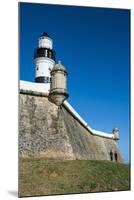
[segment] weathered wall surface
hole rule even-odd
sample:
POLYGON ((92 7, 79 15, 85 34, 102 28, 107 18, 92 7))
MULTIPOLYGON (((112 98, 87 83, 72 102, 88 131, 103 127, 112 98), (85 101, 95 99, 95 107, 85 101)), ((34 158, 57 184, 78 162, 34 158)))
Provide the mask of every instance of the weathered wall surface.
POLYGON ((53 158, 68 159, 89 159, 106 160, 110 160, 110 156, 109 154, 111 150, 118 153, 118 160, 122 161, 118 148, 116 141, 106 138, 93 135, 80 124, 63 106, 59 108, 54 104, 49 101, 47 97, 20 93, 20 102, 19 137, 19 152, 21 156, 40 156, 53 158))

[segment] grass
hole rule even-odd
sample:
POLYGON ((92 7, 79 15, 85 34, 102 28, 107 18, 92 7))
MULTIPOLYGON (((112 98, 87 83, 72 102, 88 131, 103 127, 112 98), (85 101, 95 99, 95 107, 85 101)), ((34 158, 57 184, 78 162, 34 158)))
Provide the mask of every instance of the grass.
POLYGON ((19 186, 19 197, 26 196, 51 195, 57 194, 78 193, 108 191, 129 190, 130 188, 129 165, 119 163, 115 163, 108 161, 101 161, 79 160, 56 160, 40 158, 21 158, 20 163, 19 186))

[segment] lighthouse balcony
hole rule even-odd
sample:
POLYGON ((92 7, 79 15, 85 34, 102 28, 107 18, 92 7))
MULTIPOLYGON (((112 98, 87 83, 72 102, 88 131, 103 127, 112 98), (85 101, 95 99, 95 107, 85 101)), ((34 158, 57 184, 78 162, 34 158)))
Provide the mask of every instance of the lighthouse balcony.
POLYGON ((35 50, 34 55, 34 59, 41 57, 44 57, 52 59, 55 61, 55 55, 56 55, 55 51, 52 50, 47 48, 38 48, 36 49, 35 50))

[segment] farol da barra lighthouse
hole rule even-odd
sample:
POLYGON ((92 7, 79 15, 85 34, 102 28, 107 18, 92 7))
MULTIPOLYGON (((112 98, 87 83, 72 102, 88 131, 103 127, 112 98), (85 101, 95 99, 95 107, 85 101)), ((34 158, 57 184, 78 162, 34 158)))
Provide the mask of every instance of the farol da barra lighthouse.
POLYGON ((55 53, 53 49, 53 42, 52 40, 47 33, 43 33, 39 38, 38 43, 38 48, 35 49, 34 59, 35 61, 35 72, 36 70, 35 78, 35 82, 40 83, 44 83, 50 85, 50 72, 54 66, 55 64, 55 53))
POLYGON ((39 37, 38 44, 38 48, 36 48, 34 53, 35 71, 35 82, 20 81, 20 111, 19 134, 19 153, 20 157, 25 157, 29 156, 59 159, 75 159, 104 160, 108 160, 120 162, 124 162, 123 161, 117 142, 119 138, 119 129, 115 127, 111 133, 107 133, 93 129, 89 126, 87 122, 83 119, 68 102, 66 99, 68 98, 67 85, 67 71, 64 65, 60 61, 56 64, 56 55, 53 49, 53 41, 49 35, 45 32, 39 37))

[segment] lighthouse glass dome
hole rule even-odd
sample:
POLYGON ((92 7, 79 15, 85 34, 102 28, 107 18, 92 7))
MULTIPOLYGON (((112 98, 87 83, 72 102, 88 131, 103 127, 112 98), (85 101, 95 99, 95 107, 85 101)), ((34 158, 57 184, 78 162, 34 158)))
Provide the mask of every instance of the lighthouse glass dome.
POLYGON ((39 39, 39 48, 45 48, 52 49, 53 47, 53 42, 49 35, 45 32, 44 32, 39 39))

